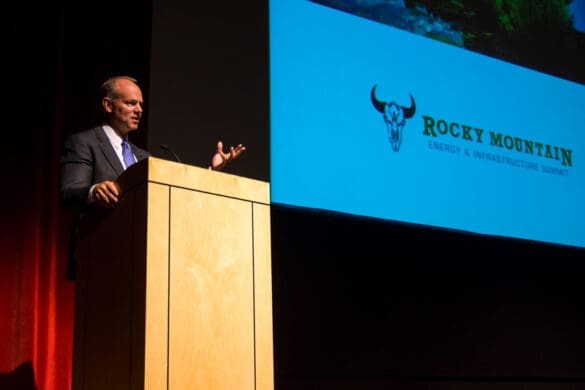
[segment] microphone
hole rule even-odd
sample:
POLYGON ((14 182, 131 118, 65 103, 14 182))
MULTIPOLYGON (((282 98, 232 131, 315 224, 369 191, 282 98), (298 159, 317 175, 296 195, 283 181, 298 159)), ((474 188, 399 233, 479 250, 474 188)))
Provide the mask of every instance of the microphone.
POLYGON ((181 161, 175 152, 171 149, 170 149, 168 145, 163 143, 164 144, 160 144, 160 147, 165 150, 171 153, 176 161, 176 162, 181 163, 181 161))

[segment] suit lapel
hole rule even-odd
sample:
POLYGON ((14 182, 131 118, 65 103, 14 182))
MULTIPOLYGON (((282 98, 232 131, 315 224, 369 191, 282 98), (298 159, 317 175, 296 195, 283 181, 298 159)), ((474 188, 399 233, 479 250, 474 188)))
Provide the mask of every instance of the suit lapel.
POLYGON ((140 161, 145 158, 148 157, 148 153, 146 153, 141 149, 135 146, 134 144, 130 143, 132 151, 135 156, 137 161, 140 161))
POLYGON ((121 163, 104 131, 102 127, 98 127, 95 132, 98 143, 105 157, 108 162, 112 167, 118 176, 124 172, 124 168, 121 163))

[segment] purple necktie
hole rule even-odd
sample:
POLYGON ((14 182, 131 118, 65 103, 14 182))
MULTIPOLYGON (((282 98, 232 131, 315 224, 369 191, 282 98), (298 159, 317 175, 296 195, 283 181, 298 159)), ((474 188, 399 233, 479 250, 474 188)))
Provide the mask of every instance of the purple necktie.
POLYGON ((123 140, 122 145, 122 150, 123 158, 126 169, 128 168, 135 163, 135 160, 129 144, 127 140, 123 140))

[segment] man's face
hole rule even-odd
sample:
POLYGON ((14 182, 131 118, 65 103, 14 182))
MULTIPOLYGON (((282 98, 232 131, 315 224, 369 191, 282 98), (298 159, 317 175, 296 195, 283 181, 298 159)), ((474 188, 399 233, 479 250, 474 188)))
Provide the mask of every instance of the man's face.
POLYGON ((114 92, 114 97, 104 97, 102 103, 108 115, 108 123, 124 138, 129 132, 137 129, 143 112, 143 100, 141 90, 136 84, 129 80, 125 79, 120 79, 116 81, 114 92))

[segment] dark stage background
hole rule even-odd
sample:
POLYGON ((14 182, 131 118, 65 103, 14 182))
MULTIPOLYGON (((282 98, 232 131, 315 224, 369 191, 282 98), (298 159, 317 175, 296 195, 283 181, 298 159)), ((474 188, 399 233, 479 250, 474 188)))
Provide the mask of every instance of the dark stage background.
MULTIPOLYGON (((140 81, 146 101, 145 123, 132 139, 158 156, 171 159, 158 145, 166 142, 187 164, 206 166, 217 139, 229 144, 244 143, 249 149, 228 172, 267 181, 269 177, 268 39, 267 2, 182 4, 180 0, 104 4, 13 6, 4 14, 3 99, 5 146, 1 162, 4 169, 2 192, 2 222, 0 269, 0 389, 66 389, 70 388, 74 284, 64 279, 71 214, 57 207, 58 157, 65 136, 99 123, 98 87, 106 77, 130 73, 140 81)), ((585 389, 585 252, 580 249, 483 236, 275 205, 272 209, 275 361, 276 389, 585 389)))

